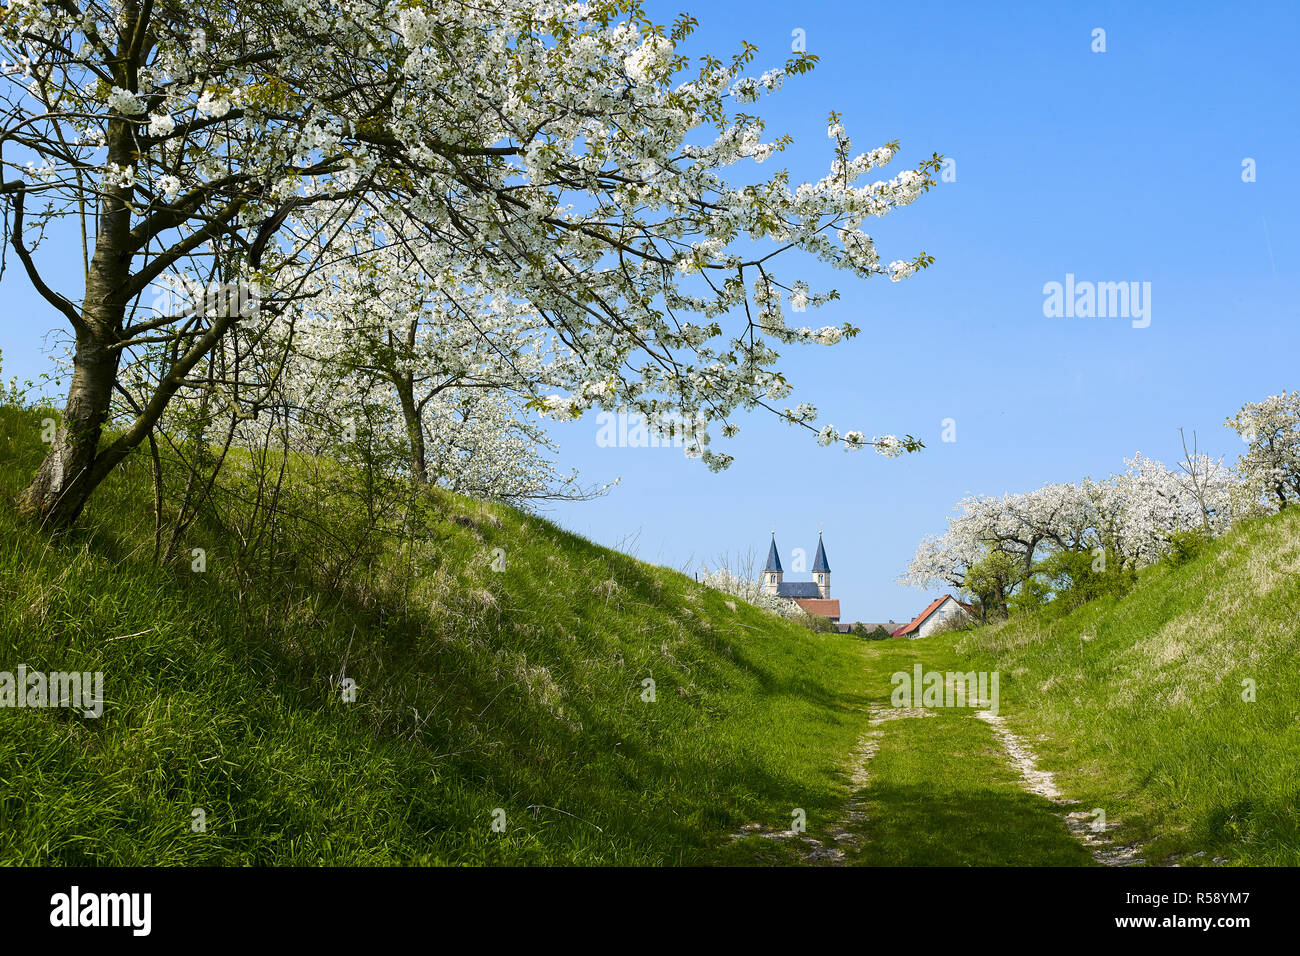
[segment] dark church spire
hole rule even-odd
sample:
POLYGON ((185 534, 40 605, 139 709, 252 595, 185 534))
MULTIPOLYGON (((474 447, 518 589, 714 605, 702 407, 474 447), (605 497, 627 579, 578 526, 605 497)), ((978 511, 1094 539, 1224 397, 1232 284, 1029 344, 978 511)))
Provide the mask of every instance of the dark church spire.
POLYGON ((773 530, 766 566, 763 573, 773 572, 784 573, 779 559, 777 547, 775 541, 775 533, 773 530))
POLYGON ((812 570, 814 573, 821 572, 829 573, 831 569, 829 567, 821 537, 821 533, 819 531, 819 541, 814 563, 812 570))

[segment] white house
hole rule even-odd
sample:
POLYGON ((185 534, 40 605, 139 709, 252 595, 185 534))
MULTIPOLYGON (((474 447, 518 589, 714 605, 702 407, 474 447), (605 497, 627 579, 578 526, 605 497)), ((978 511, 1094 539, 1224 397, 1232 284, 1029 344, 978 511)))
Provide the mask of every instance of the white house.
POLYGON ((962 625, 974 618, 972 609, 958 601, 948 593, 928 605, 919 615, 906 625, 893 632, 892 637, 901 637, 914 638, 928 636, 939 631, 962 625))

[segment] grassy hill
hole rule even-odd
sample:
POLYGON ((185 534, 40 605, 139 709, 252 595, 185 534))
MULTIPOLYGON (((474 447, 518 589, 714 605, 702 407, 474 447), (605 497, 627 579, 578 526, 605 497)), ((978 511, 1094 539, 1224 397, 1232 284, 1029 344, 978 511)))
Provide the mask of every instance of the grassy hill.
MULTIPOLYGON (((1147 862, 1300 864, 1300 510, 1241 526, 1184 563, 1147 569, 1130 592, 1063 613, 1051 608, 995 626, 912 641, 873 641, 812 631, 560 530, 538 517, 436 491, 420 499, 409 539, 367 537, 363 501, 345 473, 313 460, 286 464, 294 473, 272 519, 253 505, 270 490, 256 481, 188 527, 172 562, 155 562, 152 458, 144 452, 113 474, 76 532, 52 540, 0 507, 0 671, 103 671, 107 704, 99 720, 65 709, 0 709, 0 864, 545 864, 842 863, 899 865, 1093 865, 1062 815, 1102 808, 1121 842, 1140 843, 1147 862), (998 670, 1001 710, 1071 802, 1059 804, 1027 791, 990 727, 969 708, 909 712, 890 707, 893 674, 924 670, 998 670), (787 831, 795 808, 805 811, 808 834, 793 840, 787 831), (192 548, 203 548, 206 567, 193 571, 192 548)), ((42 412, 0 406, 0 498, 12 497, 40 461, 42 412)))
POLYGON ((956 653, 973 664, 1001 671, 1003 708, 1038 749, 1045 767, 1054 771, 1064 791, 1088 808, 1100 808, 1122 826, 1122 839, 1142 842, 1149 862, 1300 865, 1300 510, 1292 510, 1238 527, 1181 565, 1163 564, 1147 569, 1127 595, 1093 601, 1064 616, 1045 611, 972 632, 956 643, 956 653))
MULTIPOLYGON (((814 815, 844 799, 843 760, 860 730, 861 642, 848 636, 817 634, 706 589, 681 574, 641 563, 509 508, 434 493, 420 538, 401 549, 328 564, 293 544, 345 529, 346 517, 308 500, 280 530, 271 568, 235 568, 249 529, 200 521, 187 531, 182 560, 162 569, 153 562, 153 498, 147 450, 110 478, 77 532, 53 542, 0 507, 0 670, 103 671, 107 704, 97 721, 63 709, 0 709, 0 864, 80 864, 693 863, 713 861, 742 824, 789 825, 794 806, 814 815), (191 571, 190 547, 206 549, 206 571, 191 571), (343 702, 343 676, 356 681, 355 702, 343 702), (206 833, 192 828, 196 808, 206 815, 206 833)), ((42 452, 39 412, 0 407, 0 494, 10 497, 30 475, 42 452)))

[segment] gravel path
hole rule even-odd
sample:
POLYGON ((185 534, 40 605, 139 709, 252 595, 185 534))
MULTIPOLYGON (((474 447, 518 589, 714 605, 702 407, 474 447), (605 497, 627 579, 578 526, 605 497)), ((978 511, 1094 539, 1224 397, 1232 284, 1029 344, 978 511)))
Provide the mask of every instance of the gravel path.
MULTIPOLYGON (((1057 787, 1052 772, 1038 768, 1036 757, 1028 745, 1007 726, 1005 718, 986 710, 974 712, 974 716, 988 724, 1001 743, 1012 765, 1019 775, 1026 790, 1044 797, 1056 804, 1066 806, 1075 803, 1066 798, 1057 787)), ((1105 835, 1105 827, 1098 828, 1096 814, 1087 811, 1077 810, 1065 814, 1065 821, 1070 831, 1091 853, 1097 862, 1105 866, 1123 866, 1140 865, 1145 862, 1138 856, 1139 846, 1118 846, 1105 835)))

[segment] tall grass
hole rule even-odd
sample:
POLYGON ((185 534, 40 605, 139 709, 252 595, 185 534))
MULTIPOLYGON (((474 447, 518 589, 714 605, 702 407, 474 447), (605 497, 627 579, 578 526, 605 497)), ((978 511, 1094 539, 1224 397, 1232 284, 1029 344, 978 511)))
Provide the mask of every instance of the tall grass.
MULTIPOLYGON (((15 864, 273 864, 512 863, 653 864, 709 862, 741 823, 789 821, 790 807, 830 808, 845 796, 842 765, 860 724, 861 646, 853 637, 810 632, 664 570, 599 547, 532 515, 435 491, 420 501, 415 535, 351 553, 345 548, 361 519, 338 498, 314 502, 299 480, 252 550, 245 510, 204 511, 187 527, 171 561, 155 562, 152 466, 146 450, 109 478, 76 532, 53 539, 0 508, 0 670, 103 671, 106 709, 98 720, 67 710, 0 709, 0 862, 15 864), (194 548, 204 549, 205 571, 192 571, 194 548)), ((12 497, 39 462, 41 411, 0 407, 0 496, 12 497)))

